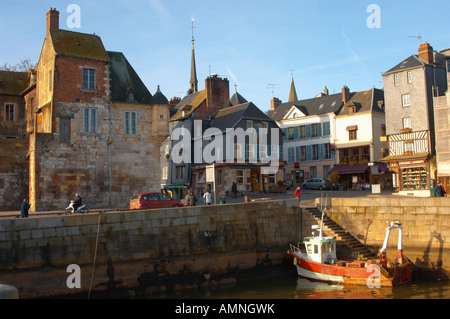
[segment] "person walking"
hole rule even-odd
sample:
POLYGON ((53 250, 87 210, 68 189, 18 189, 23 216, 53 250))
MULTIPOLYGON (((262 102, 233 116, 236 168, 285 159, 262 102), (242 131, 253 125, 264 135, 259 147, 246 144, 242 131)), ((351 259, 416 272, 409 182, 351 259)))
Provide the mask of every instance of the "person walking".
POLYGON ((442 183, 443 182, 439 181, 434 191, 435 198, 436 197, 446 197, 447 194, 446 193, 443 186, 442 187, 442 183))
POLYGON ((206 192, 203 196, 204 201, 206 205, 211 205, 212 203, 212 197, 210 193, 208 192, 210 191, 206 191, 206 192))
POLYGON ((297 199, 298 197, 299 205, 301 200, 300 187, 296 187, 298 188, 296 189, 294 195, 297 199))
POLYGON ((21 217, 24 218, 28 218, 28 213, 30 206, 28 198, 24 198, 21 207, 21 217))
POLYGON ((238 191, 237 189, 237 185, 234 181, 232 184, 231 190, 233 194, 234 198, 238 197, 237 196, 238 191))

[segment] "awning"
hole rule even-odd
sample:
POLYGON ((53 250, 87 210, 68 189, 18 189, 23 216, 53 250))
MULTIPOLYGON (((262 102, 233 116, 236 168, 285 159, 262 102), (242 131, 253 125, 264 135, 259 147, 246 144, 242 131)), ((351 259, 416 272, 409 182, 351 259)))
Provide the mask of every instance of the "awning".
MULTIPOLYGON (((364 173, 367 169, 371 169, 369 168, 372 167, 367 164, 355 164, 353 165, 347 164, 339 166, 340 165, 335 165, 331 170, 330 168, 329 174, 330 174, 336 171, 339 175, 352 174, 357 174, 364 173)), ((384 163, 374 163, 374 165, 378 166, 379 171, 382 172, 387 172, 388 168, 386 164, 384 163)))
POLYGON ((426 160, 430 157, 430 153, 427 152, 425 153, 408 154, 402 155, 390 155, 380 159, 380 161, 385 162, 405 161, 418 160, 422 159, 426 160))

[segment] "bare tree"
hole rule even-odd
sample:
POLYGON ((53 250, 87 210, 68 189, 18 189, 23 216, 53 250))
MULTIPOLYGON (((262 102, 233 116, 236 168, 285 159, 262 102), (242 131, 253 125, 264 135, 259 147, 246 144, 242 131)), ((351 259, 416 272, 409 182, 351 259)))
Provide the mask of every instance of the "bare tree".
POLYGON ((9 71, 24 72, 28 72, 29 70, 34 68, 35 66, 36 65, 32 64, 31 59, 30 59, 21 60, 21 61, 15 65, 13 65, 6 63, 0 65, 0 71, 9 71))

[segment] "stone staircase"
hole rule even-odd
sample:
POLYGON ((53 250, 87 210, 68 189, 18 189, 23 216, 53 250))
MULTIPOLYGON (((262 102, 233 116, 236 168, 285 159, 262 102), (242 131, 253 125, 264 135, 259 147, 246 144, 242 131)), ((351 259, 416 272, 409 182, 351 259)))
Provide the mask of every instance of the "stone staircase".
MULTIPOLYGON (((337 240, 351 251, 352 256, 359 260, 366 260, 375 259, 379 257, 374 253, 357 239, 347 231, 341 226, 329 217, 325 212, 323 222, 323 231, 330 237, 336 237, 337 240)), ((306 211, 312 215, 316 220, 319 226, 321 222, 322 212, 316 207, 305 207, 306 211)))

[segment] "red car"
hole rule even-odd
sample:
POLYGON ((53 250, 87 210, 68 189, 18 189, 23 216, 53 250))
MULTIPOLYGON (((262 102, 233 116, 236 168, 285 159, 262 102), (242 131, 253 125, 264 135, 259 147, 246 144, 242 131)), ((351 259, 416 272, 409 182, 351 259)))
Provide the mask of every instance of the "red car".
POLYGON ((151 209, 156 208, 181 207, 183 207, 183 205, 179 200, 173 199, 169 196, 165 194, 161 193, 142 193, 140 194, 136 194, 131 197, 129 208, 132 209, 142 209, 147 208, 151 209))

